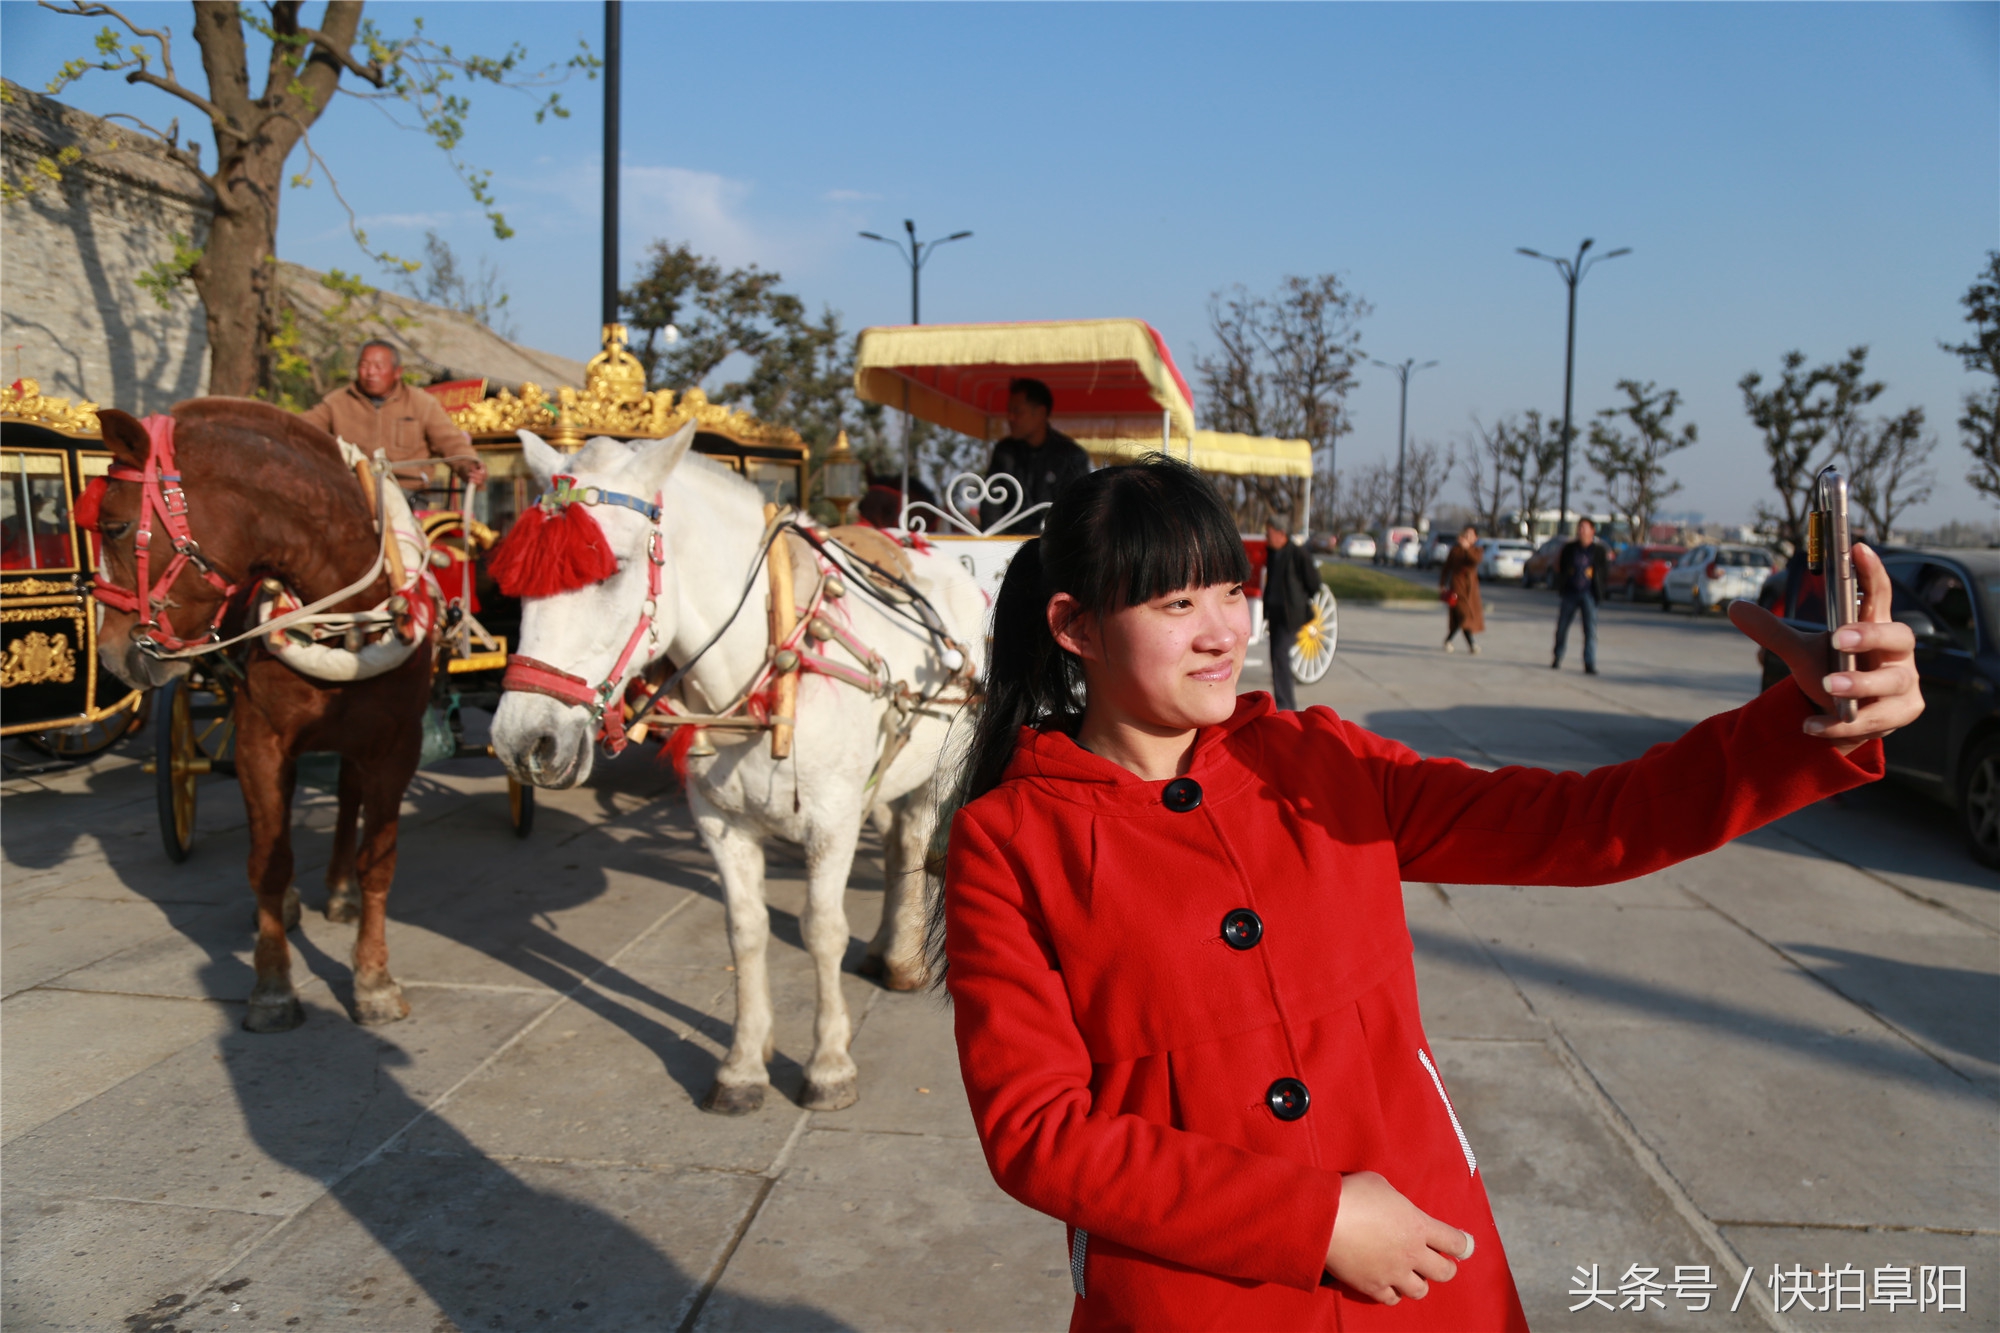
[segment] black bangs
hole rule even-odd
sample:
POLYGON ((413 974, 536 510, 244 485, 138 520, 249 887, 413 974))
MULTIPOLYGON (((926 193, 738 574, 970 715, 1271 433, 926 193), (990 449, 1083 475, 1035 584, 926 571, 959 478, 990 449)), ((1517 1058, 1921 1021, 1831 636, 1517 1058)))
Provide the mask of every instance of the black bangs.
POLYGON ((1182 589, 1248 581, 1250 565, 1234 521, 1210 483, 1186 463, 1156 454, 1140 464, 1102 469, 1070 488, 1054 506, 1044 530, 1044 559, 1053 587, 1068 591, 1088 610, 1111 612, 1182 589))

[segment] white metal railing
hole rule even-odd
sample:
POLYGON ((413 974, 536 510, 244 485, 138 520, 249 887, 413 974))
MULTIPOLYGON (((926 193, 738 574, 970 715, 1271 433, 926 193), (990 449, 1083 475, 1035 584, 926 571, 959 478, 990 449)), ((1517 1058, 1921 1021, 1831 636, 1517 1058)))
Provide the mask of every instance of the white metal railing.
POLYGON ((940 536, 964 534, 972 537, 1017 536, 1025 540, 1032 532, 1007 532, 1009 526, 1049 508, 1049 501, 1025 508, 1025 489, 1011 474, 1000 473, 989 479, 970 472, 956 474, 944 487, 942 507, 923 501, 910 501, 906 489, 899 522, 905 531, 940 536), (1007 500, 1011 494, 1014 503, 999 519, 987 522, 987 507, 1007 500), (978 506, 980 517, 976 522, 964 512, 967 505, 978 506), (933 516, 950 528, 933 528, 933 516))

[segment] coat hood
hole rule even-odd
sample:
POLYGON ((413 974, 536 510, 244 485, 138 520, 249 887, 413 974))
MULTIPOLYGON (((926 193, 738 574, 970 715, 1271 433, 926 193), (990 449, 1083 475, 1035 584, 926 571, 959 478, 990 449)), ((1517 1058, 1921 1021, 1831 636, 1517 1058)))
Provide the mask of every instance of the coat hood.
MULTIPOLYGON (((1148 781, 1082 747, 1065 732, 1022 727, 1002 785, 1022 782, 1041 794, 1111 814, 1138 816, 1171 814, 1161 797, 1170 780, 1148 781)), ((1255 779, 1255 758, 1259 745, 1256 723, 1276 714, 1270 694, 1257 691, 1240 696, 1231 718, 1199 732, 1186 776, 1200 785, 1205 799, 1218 799, 1236 792, 1255 779)))

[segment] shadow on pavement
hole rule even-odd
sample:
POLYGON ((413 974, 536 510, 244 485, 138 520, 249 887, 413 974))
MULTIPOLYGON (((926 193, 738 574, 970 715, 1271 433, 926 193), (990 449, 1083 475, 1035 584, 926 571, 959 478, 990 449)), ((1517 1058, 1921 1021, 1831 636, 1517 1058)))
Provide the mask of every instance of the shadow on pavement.
POLYGON ((1638 757, 1653 745, 1677 740, 1688 728, 1687 723, 1620 712, 1505 705, 1464 705, 1434 710, 1376 710, 1363 722, 1369 729, 1393 739, 1422 738, 1426 743, 1422 752, 1432 757, 1457 758, 1473 764, 1519 764, 1550 768, 1587 768, 1638 757), (1440 750, 1433 739, 1441 731, 1454 740, 1450 748, 1440 750))
MULTIPOLYGON (((307 1025, 286 1035, 227 1034, 215 1047, 249 1136, 262 1155, 330 1191, 259 1243, 220 1290, 168 1293, 124 1322, 137 1333, 204 1327, 227 1306, 307 1309, 306 1327, 337 1316, 369 1316, 368 1327, 428 1328, 427 1302, 456 1328, 671 1328, 697 1301, 709 1276, 675 1260, 647 1235, 683 1236, 696 1263, 712 1263, 716 1238, 730 1236, 767 1182, 738 1172, 629 1170, 568 1162, 496 1161, 427 1106, 445 1089, 429 1085, 406 1043, 434 1043, 467 1025, 449 1011, 484 1001, 422 987, 410 993, 416 1016, 437 1015, 439 1027, 364 1028, 309 997, 307 1025), (399 1146, 420 1120, 425 1128, 422 1152, 399 1146), (328 1246, 345 1262, 328 1264, 328 1246)), ((711 1083, 716 1057, 618 996, 729 1043, 730 1025, 613 967, 561 934, 553 915, 593 901, 608 889, 607 870, 526 875, 486 854, 464 876, 413 865, 429 827, 469 817, 492 828, 451 830, 453 838, 491 838, 503 857, 512 841, 501 804, 482 796, 475 811, 434 771, 413 781, 402 823, 401 862, 391 898, 391 968, 395 970, 398 925, 419 925, 510 967, 614 1023, 655 1056, 694 1101, 711 1083), (481 871, 493 878, 512 873, 523 893, 480 882, 481 871)), ((199 991, 240 1011, 254 978, 243 957, 252 939, 252 900, 241 870, 246 838, 240 827, 198 843, 195 864, 172 866, 153 835, 102 839, 110 871, 133 892, 164 905, 195 875, 239 886, 193 918, 169 918, 204 956, 195 968, 199 991)), ((661 777, 646 755, 600 768, 593 819, 544 805, 531 847, 542 854, 631 812, 631 794, 657 794, 661 777)), ((353 1000, 350 965, 296 931, 290 937, 301 971, 324 981, 344 1011, 353 1000)), ((731 1300, 755 1328, 839 1329, 841 1322, 809 1305, 731 1300)), ((603 853, 629 865, 687 845, 663 812, 603 853)), ((151 816, 151 780, 125 769, 105 776, 131 822, 151 816)), ((68 856, 87 825, 36 841, 31 863, 68 856)), ((313 865, 329 835, 294 825, 294 848, 301 870, 313 865)), ((661 858, 660 878, 714 896, 716 888, 661 858)), ((327 891, 310 870, 300 883, 307 912, 323 907, 327 891)), ((199 1166, 184 1167, 232 1181, 234 1162, 199 1166)), ((778 912, 778 936, 797 938, 796 918, 778 912)))
MULTIPOLYGON (((1871 1079, 1895 1080, 1991 1106, 1991 1096, 1918 1049, 1900 1042, 1856 1041, 1818 1028, 1720 1003, 1708 996, 1535 955, 1495 942, 1481 948, 1462 939, 1413 925, 1410 933, 1420 954, 1473 969, 1495 961, 1516 980, 1542 984, 1619 1009, 1668 1021, 1697 1024, 1716 1032, 1775 1046, 1805 1059, 1842 1066, 1871 1079)), ((1992 1014, 1992 980, 1952 969, 1936 969, 1933 976, 1905 978, 1908 983, 1935 986, 1939 1004, 1973 1013, 1992 1014)))

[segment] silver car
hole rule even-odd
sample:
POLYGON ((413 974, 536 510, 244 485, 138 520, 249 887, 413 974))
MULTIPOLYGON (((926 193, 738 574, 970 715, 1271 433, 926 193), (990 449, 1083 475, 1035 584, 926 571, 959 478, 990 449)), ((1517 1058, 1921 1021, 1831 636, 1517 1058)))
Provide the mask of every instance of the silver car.
POLYGON ((1668 571, 1662 589, 1662 610, 1671 611, 1677 606, 1687 607, 1698 613, 1720 609, 1736 598, 1756 600, 1774 566, 1774 555, 1767 549, 1747 546, 1710 543, 1692 548, 1668 571))

